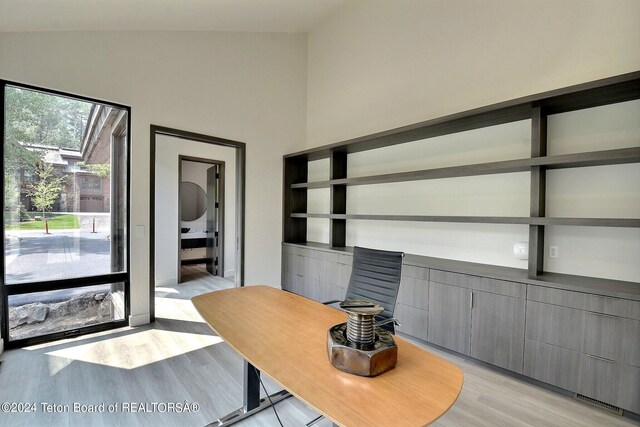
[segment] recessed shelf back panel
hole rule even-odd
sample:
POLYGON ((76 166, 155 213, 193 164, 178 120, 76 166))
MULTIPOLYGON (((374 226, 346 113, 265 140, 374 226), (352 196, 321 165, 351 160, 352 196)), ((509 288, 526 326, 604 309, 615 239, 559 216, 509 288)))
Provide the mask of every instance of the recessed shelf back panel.
POLYGON ((507 123, 453 134, 445 135, 356 153, 348 155, 348 177, 354 177, 445 167, 524 158, 530 155, 531 120, 522 120, 517 122, 507 123))

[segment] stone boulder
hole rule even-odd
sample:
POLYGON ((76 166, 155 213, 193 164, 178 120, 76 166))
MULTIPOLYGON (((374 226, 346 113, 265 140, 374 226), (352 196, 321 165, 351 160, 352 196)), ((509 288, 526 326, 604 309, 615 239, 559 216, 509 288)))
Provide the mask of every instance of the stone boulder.
POLYGON ((75 316, 89 308, 98 304, 93 293, 88 293, 73 297, 69 300, 50 304, 49 312, 50 318, 61 318, 69 316, 75 316))
POLYGON ((31 303, 15 307, 9 307, 9 323, 12 328, 25 324, 29 324, 42 323, 46 319, 49 312, 49 308, 48 305, 37 302, 35 303, 31 303))

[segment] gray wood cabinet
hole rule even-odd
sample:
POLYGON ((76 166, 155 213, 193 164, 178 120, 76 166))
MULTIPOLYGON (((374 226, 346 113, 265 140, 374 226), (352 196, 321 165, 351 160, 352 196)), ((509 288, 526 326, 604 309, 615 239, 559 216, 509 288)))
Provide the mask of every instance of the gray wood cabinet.
MULTIPOLYGON (((405 265, 395 313, 401 324, 397 331, 553 385, 640 414, 640 301, 603 295, 515 282, 415 265, 405 265)), ((347 252, 283 245, 282 273, 282 288, 321 301, 344 299, 352 267, 352 255, 347 252)))
POLYGON ((530 339, 574 350, 581 351, 583 338, 583 332, 584 312, 564 307, 549 304, 545 304, 532 301, 527 301, 526 314, 526 329, 525 336, 530 339))
POLYGON ((588 354, 623 363, 638 367, 640 367, 640 321, 599 313, 585 312, 585 319, 583 337, 583 351, 588 354))
POLYGON ((471 315, 470 305, 471 301, 471 294, 468 289, 434 282, 430 282, 428 296, 428 338, 430 342, 469 356, 470 347, 471 315))
MULTIPOLYGON (((428 278, 423 279, 406 276, 403 274, 401 284, 399 290, 397 302, 411 307, 425 309, 428 307, 428 278)), ((424 275, 428 276, 428 272, 424 275)))
POLYGON ((530 286, 526 314, 526 338, 524 374, 597 400, 635 412, 640 411, 640 321, 626 316, 638 316, 637 301, 633 301, 592 294, 530 286))
POLYGON ((577 393, 627 409, 637 413, 640 412, 640 368, 622 364, 613 361, 587 354, 582 354, 579 366, 577 393))
POLYGON ((522 371, 524 347, 525 303, 524 297, 526 292, 524 284, 438 270, 431 270, 429 286, 429 322, 428 337, 429 341, 444 347, 519 373, 522 371))
POLYGON ((577 388, 578 371, 580 356, 579 352, 552 345, 539 342, 525 338, 523 374, 536 379, 570 391, 575 392, 577 388))
POLYGON ((522 373, 524 345, 525 300, 485 292, 473 291, 472 296, 471 335, 471 346, 470 353, 473 357, 518 373, 522 373))
POLYGON ((399 321, 401 325, 396 327, 397 332, 402 333, 427 341, 428 339, 428 312, 424 310, 399 303, 396 304, 394 316, 399 321))
POLYGON ((343 257, 339 254, 326 251, 320 251, 292 246, 283 245, 283 274, 282 289, 319 301, 326 301, 344 298, 351 269, 351 256, 343 257))

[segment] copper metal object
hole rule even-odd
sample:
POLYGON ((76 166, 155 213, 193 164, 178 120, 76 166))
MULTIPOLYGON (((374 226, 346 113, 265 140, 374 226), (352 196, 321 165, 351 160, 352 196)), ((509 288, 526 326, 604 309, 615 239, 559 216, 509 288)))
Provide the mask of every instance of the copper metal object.
POLYGON ((397 360, 397 348, 391 333, 377 326, 374 321, 374 317, 384 311, 383 307, 370 301, 358 300, 349 300, 341 302, 339 306, 349 314, 347 322, 336 325, 329 329, 327 340, 327 349, 329 358, 333 366, 345 372, 357 375, 370 377, 379 375, 395 367, 397 360))

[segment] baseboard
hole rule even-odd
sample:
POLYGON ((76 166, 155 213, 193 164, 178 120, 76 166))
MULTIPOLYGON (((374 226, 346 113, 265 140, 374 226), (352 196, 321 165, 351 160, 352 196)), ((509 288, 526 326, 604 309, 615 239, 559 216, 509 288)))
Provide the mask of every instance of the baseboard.
POLYGON ((155 282, 155 287, 170 287, 175 286, 179 283, 176 277, 172 277, 174 278, 162 279, 156 279, 155 282))
POLYGON ((130 315, 129 318, 129 326, 135 327, 136 326, 141 326, 150 323, 150 314, 148 313, 144 313, 142 314, 134 315, 130 315))

